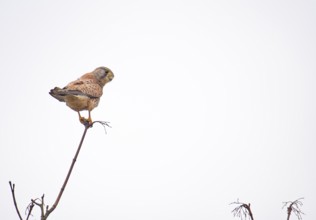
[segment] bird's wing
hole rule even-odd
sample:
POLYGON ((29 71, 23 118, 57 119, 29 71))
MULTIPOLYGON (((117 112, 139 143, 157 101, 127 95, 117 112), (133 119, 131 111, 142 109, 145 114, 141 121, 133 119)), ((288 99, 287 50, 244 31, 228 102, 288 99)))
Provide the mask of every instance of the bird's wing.
POLYGON ((77 90, 61 89, 58 91, 58 95, 63 96, 67 95, 80 96, 86 96, 90 98, 98 98, 100 97, 93 96, 89 94, 85 93, 81 92, 83 91, 77 90))
POLYGON ((81 79, 81 78, 77 80, 70 83, 65 87, 64 86, 63 90, 70 95, 83 95, 87 96, 91 98, 100 98, 102 95, 102 89, 99 84, 94 81, 96 80, 90 79, 81 79))

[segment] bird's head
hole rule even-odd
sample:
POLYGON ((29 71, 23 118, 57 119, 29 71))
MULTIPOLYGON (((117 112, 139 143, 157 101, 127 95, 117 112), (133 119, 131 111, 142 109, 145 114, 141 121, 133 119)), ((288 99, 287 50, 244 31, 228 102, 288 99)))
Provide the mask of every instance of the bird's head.
POLYGON ((111 81, 114 77, 114 74, 113 73, 109 68, 105 67, 100 67, 96 68, 93 72, 93 74, 94 74, 96 78, 99 82, 102 87, 107 83, 111 81))

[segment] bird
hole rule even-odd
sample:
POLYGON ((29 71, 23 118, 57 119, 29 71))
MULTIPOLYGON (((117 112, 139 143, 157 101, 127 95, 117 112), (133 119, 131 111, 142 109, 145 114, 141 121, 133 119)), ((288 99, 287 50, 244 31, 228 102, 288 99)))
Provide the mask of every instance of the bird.
POLYGON ((103 93, 103 87, 109 82, 113 80, 114 76, 113 72, 109 68, 101 66, 97 68, 91 72, 85 74, 76 80, 69 83, 63 88, 56 87, 50 90, 49 94, 61 102, 65 102, 67 106, 78 113, 80 122, 85 125, 87 124, 92 125, 93 122, 91 116, 91 112, 94 108, 98 106, 101 97, 103 93), (81 116, 80 111, 84 111, 82 110, 87 110, 89 115, 88 119, 81 116))

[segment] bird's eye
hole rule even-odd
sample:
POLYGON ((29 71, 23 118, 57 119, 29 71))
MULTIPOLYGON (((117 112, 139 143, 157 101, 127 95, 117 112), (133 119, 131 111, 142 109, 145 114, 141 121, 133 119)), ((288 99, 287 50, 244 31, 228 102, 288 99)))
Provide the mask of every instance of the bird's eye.
POLYGON ((103 78, 104 78, 108 75, 109 71, 107 70, 105 70, 105 71, 101 73, 100 77, 103 78))

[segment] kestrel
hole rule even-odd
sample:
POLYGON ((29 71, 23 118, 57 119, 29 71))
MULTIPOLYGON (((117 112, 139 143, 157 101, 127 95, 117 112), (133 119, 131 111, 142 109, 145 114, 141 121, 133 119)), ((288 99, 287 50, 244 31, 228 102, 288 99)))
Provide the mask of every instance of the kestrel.
POLYGON ((70 83, 63 88, 56 87, 48 93, 61 102, 66 102, 66 105, 78 113, 80 122, 83 124, 87 123, 92 124, 91 113, 90 113, 98 104, 103 93, 103 89, 104 85, 111 81, 114 77, 113 72, 109 68, 103 67, 98 67, 93 72, 87 73, 83 75, 78 79, 70 83), (80 115, 80 111, 84 111, 82 110, 87 110, 90 118, 86 119, 80 115))

